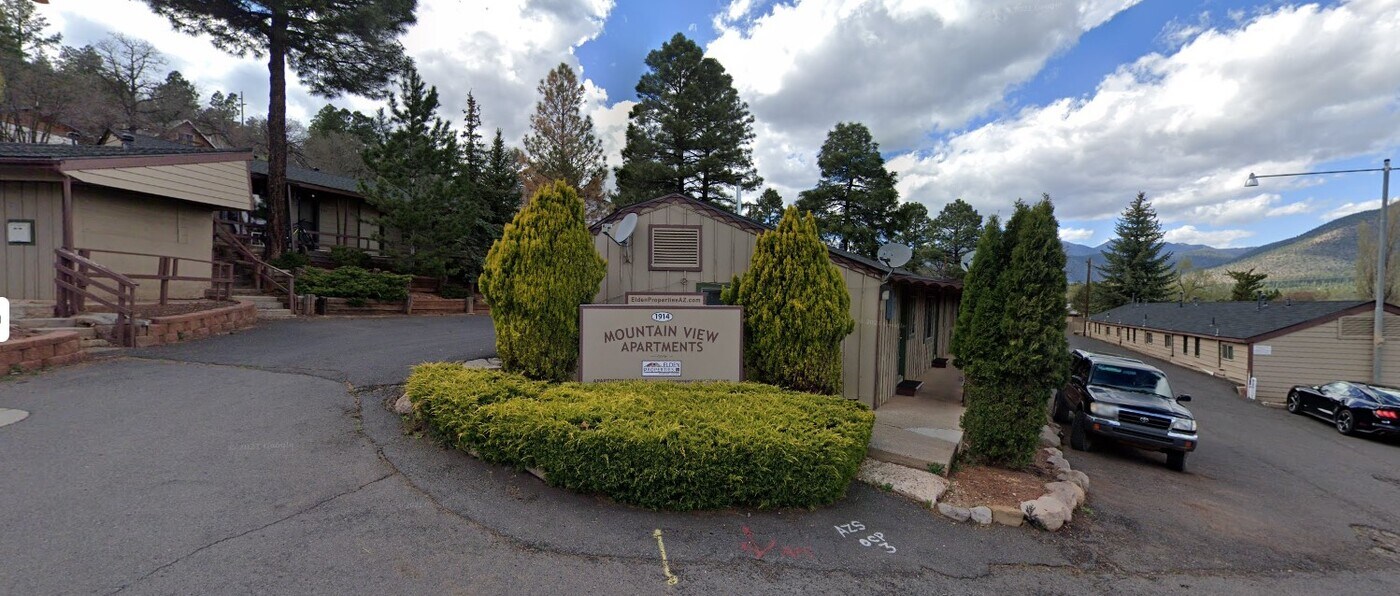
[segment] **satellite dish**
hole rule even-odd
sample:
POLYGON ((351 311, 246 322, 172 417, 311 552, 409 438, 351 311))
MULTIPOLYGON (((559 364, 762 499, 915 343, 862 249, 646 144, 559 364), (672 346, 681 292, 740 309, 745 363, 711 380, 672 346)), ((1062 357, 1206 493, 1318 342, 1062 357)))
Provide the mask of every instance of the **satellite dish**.
POLYGON ((892 268, 898 268, 909 262, 912 257, 912 249, 906 245, 894 243, 882 245, 878 250, 876 257, 881 262, 892 268))
POLYGON ((630 237, 634 232, 636 228, 638 217, 635 213, 629 213, 619 222, 608 231, 610 238, 619 245, 626 246, 630 237))
POLYGON ((974 258, 975 251, 971 251, 962 256, 961 260, 960 265, 964 270, 969 270, 974 258))

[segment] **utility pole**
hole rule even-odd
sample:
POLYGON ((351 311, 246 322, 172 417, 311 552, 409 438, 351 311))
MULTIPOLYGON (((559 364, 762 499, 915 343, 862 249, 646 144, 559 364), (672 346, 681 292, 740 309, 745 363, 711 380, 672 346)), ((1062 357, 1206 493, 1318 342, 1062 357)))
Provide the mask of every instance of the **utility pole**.
POLYGON ((1383 377, 1384 309, 1387 287, 1389 282, 1386 267, 1386 261, 1388 249, 1388 197, 1391 166, 1389 158, 1383 161, 1383 178, 1380 217, 1378 228, 1378 250, 1374 293, 1373 350, 1372 384, 1380 384, 1384 382, 1383 377))
POLYGON ((1092 258, 1089 258, 1086 263, 1086 280, 1084 314, 1084 336, 1088 337, 1089 331, 1089 318, 1091 314, 1092 294, 1092 258))

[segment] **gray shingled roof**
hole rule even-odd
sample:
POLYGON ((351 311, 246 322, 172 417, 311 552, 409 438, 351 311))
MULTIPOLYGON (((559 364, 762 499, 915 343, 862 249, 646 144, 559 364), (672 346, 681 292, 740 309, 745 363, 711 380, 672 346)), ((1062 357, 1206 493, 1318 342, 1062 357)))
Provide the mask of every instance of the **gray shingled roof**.
MULTIPOLYGON (((288 165, 287 170, 288 180, 294 183, 309 184, 344 192, 356 196, 360 195, 357 181, 352 178, 315 170, 288 165)), ((257 175, 267 176, 269 164, 263 160, 253 160, 250 165, 250 170, 257 175)))
POLYGON ((1261 307, 1257 302, 1205 302, 1128 304, 1090 317, 1091 321, 1206 336, 1217 336, 1243 340, 1263 335, 1296 325, 1316 320, 1325 320, 1346 310, 1373 303, 1369 301, 1353 301, 1270 302, 1261 307))
POLYGON ((207 153, 246 153, 246 150, 226 149, 207 149, 182 145, 164 146, 143 146, 139 145, 128 148, 116 146, 24 143, 0 143, 0 158, 21 159, 32 159, 38 161, 50 161, 70 159, 123 157, 137 157, 207 153))

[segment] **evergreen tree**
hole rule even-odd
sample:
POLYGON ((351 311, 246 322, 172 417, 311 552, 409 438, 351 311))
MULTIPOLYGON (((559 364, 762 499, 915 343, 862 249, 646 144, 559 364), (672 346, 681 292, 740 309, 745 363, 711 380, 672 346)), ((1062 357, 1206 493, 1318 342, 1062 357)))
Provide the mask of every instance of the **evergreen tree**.
POLYGON ((30 0, 0 0, 0 66, 13 66, 7 61, 24 62, 32 62, 40 58, 46 50, 58 45, 61 40, 61 34, 44 35, 49 24, 45 16, 37 13, 35 3, 30 0))
POLYGON ((578 306, 590 302, 606 272, 606 263, 596 252, 584 216, 584 204, 574 189, 564 182, 556 182, 540 189, 504 230, 502 237, 492 245, 480 281, 480 289, 491 306, 499 356, 504 370, 543 380, 562 381, 573 375, 578 359, 578 306))
POLYGON ((797 203, 798 208, 813 214, 826 241, 836 247, 872 257, 881 244, 892 240, 899 231, 899 222, 896 213, 899 207, 894 174, 888 171, 870 132, 863 124, 842 122, 830 131, 819 153, 818 160, 821 176, 816 188, 802 192, 797 203))
POLYGON ((1135 300, 1141 302, 1158 302, 1170 300, 1172 295, 1173 273, 1169 263, 1172 253, 1163 253, 1163 233, 1155 211, 1141 191, 1124 211, 1115 228, 1118 237, 1111 241, 1105 255, 1106 263, 1099 267, 1103 282, 1094 290, 1103 292, 1106 300, 1115 306, 1135 300))
POLYGON ((988 218, 977 243, 973 260, 964 281, 959 310, 949 349, 954 355, 954 365, 962 370, 970 380, 990 350, 1000 338, 996 336, 997 328, 987 326, 987 311, 999 298, 994 295, 1003 265, 1001 253, 1004 235, 998 217, 994 215, 988 218), (979 309, 982 313, 979 327, 979 309))
POLYGON ((582 114, 585 88, 567 64, 561 63, 540 82, 538 88, 540 98, 531 117, 531 132, 524 138, 525 191, 531 194, 540 187, 555 180, 563 180, 578 190, 585 202, 587 215, 590 222, 600 219, 612 208, 603 193, 607 170, 602 144, 595 132, 592 118, 582 114))
POLYGON ((722 293, 723 302, 744 306, 745 350, 746 375, 748 379, 806 392, 836 394, 842 390, 841 341, 854 330, 854 321, 850 314, 850 296, 839 270, 831 261, 828 249, 818 234, 815 221, 810 214, 802 216, 795 207, 789 207, 784 213, 776 229, 759 235, 747 272, 739 276, 722 293))
POLYGON ((744 215, 749 218, 771 227, 775 227, 784 214, 784 203, 779 193, 774 188, 766 188, 757 201, 747 206, 744 215))
POLYGON ((427 86, 411 66, 404 72, 398 93, 389 97, 388 113, 380 112, 388 126, 381 137, 365 148, 364 160, 369 172, 369 180, 361 182, 361 192, 381 213, 380 221, 395 233, 396 237, 383 239, 386 251, 401 270, 432 276, 469 276, 481 258, 472 252, 471 233, 483 215, 480 208, 461 187, 456 136, 449 124, 435 114, 439 106, 437 88, 427 86))
POLYGON ((964 275, 962 264, 964 257, 972 251, 978 240, 983 218, 971 205, 961 199, 957 199, 944 206, 932 223, 931 246, 935 263, 931 271, 950 278, 961 279, 964 275))
POLYGON ((753 167, 751 149, 753 117, 733 86, 732 78, 717 60, 704 57, 703 49, 680 33, 645 58, 648 69, 635 87, 639 102, 630 110, 622 165, 615 170, 617 191, 614 203, 620 207, 671 193, 680 193, 733 210, 737 209, 728 188, 755 189, 763 182, 753 167))
POLYGON ((1268 300, 1277 299, 1281 294, 1277 289, 1266 291, 1263 282, 1269 275, 1262 273, 1255 273, 1254 267, 1246 271, 1227 270, 1226 275, 1234 280, 1230 297, 1230 301, 1251 301, 1261 298, 1268 300))
POLYGON ((398 39, 415 20, 416 0, 283 0, 276 2, 251 2, 247 0, 145 0, 155 13, 167 18, 176 29, 187 33, 209 35, 215 45, 230 54, 267 56, 269 73, 269 104, 267 120, 269 147, 268 199, 269 209, 267 242, 268 258, 275 258, 284 251, 284 235, 290 231, 285 218, 288 209, 286 171, 288 156, 286 109, 286 69, 289 63, 300 79, 313 93, 328 96, 350 93, 373 97, 382 96, 385 87, 408 61, 398 39))
POLYGON ((481 206, 481 218, 473 239, 472 254, 483 257, 519 209, 524 190, 519 164, 522 160, 518 150, 507 147, 503 139, 502 131, 498 128, 495 132, 490 149, 486 151, 480 176, 471 186, 475 189, 477 200, 481 206))

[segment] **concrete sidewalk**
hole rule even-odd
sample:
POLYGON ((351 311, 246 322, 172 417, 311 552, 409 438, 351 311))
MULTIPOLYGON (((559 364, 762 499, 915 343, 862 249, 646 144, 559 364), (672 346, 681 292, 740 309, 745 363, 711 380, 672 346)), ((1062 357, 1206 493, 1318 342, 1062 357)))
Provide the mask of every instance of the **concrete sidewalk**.
POLYGON ((868 454, 873 459, 928 471, 931 466, 941 468, 940 473, 946 475, 962 438, 960 419, 964 409, 961 402, 960 372, 950 369, 932 369, 921 378, 923 385, 913 396, 894 396, 874 410, 876 419, 868 454))

